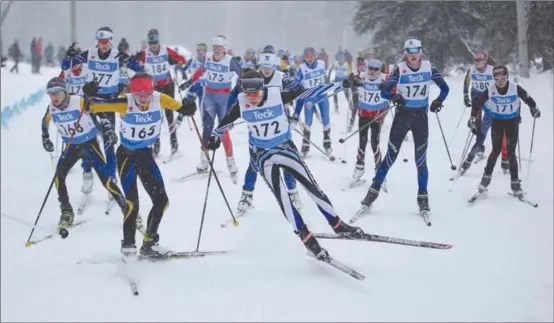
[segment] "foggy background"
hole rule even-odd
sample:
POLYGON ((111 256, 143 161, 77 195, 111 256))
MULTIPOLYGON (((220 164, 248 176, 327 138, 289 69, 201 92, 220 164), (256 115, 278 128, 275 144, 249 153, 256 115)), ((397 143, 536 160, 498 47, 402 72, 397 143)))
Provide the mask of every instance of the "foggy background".
MULTIPOLYGON (((313 46, 319 51, 322 47, 333 56, 339 45, 353 52, 366 47, 371 42, 370 35, 357 36, 352 27, 352 22, 356 9, 356 1, 161 1, 76 1, 77 15, 77 40, 82 48, 95 47, 95 31, 102 26, 110 26, 115 34, 114 47, 123 36, 129 42, 132 53, 139 48, 141 40, 145 39, 149 29, 156 28, 160 33, 162 44, 182 45, 193 52, 198 42, 210 44, 212 37, 217 34, 224 34, 228 40, 228 47, 237 55, 242 55, 248 46, 257 49, 269 44, 279 48, 288 48, 294 53, 301 53, 306 46, 313 46)), ((2 26, 2 45, 4 54, 14 39, 18 39, 23 53, 28 57, 31 37, 42 37, 45 47, 50 41, 56 49, 59 45, 70 46, 70 1, 14 1, 2 26)), ((1 6, 4 11, 5 2, 1 6)))

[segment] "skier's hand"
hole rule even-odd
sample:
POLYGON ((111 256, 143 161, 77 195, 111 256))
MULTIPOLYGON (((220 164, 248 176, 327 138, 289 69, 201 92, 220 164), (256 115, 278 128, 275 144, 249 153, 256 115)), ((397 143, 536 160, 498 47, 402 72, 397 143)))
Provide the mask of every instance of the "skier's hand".
POLYGON ((297 126, 299 122, 299 116, 295 114, 293 114, 289 119, 290 129, 292 130, 296 129, 297 126))
POLYGON ((192 82, 193 83, 192 79, 190 79, 186 81, 179 86, 180 91, 181 90, 185 90, 192 86, 192 82))
POLYGON ((130 57, 128 53, 123 51, 119 51, 115 58, 118 59, 120 68, 121 67, 126 66, 130 59, 130 57))
POLYGON ((67 50, 65 54, 66 57, 71 59, 75 57, 79 54, 80 50, 80 49, 76 47, 77 42, 74 42, 67 50))
POLYGON ((405 103, 405 100, 401 94, 395 93, 391 98, 391 102, 397 105, 397 107, 403 107, 405 103))
POLYGON ((95 96, 97 95, 99 88, 99 86, 96 80, 88 82, 82 88, 84 94, 90 97, 95 96))
POLYGON ((443 107, 442 102, 440 99, 437 99, 433 100, 430 107, 430 111, 436 113, 440 112, 442 108, 443 107))
POLYGON ((477 135, 478 133, 478 129, 480 129, 480 120, 477 120, 475 117, 471 117, 468 121, 468 126, 471 130, 474 135, 477 135))
POLYGON ((468 95, 465 95, 464 98, 464 104, 467 108, 471 108, 472 106, 471 101, 468 95))
POLYGON ((221 143, 221 139, 217 136, 215 135, 211 135, 208 139, 207 143, 206 148, 210 150, 216 150, 220 147, 221 143))
POLYGON ((42 140, 43 148, 48 152, 53 152, 54 150, 54 148, 53 144, 49 138, 49 136, 47 135, 42 135, 42 140))
POLYGON ((117 136, 115 133, 112 123, 108 121, 103 123, 103 136, 105 149, 114 145, 117 144, 118 140, 117 136))
POLYGON ((531 107, 530 110, 531 110, 531 114, 533 117, 534 118, 538 118, 542 115, 541 114, 540 110, 536 107, 531 107))
POLYGON ((187 98, 183 98, 182 102, 182 106, 178 111, 179 113, 184 115, 185 116, 193 116, 196 110, 197 110, 197 106, 195 101, 192 101, 187 98))

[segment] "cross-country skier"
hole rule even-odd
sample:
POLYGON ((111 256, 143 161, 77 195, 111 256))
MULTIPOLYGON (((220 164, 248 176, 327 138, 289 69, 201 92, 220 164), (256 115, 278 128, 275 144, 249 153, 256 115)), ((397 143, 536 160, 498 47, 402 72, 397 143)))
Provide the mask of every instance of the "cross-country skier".
MULTIPOLYGON (((145 71, 153 76, 155 83, 155 90, 165 94, 173 98, 175 94, 175 84, 170 72, 171 65, 186 65, 187 60, 172 49, 166 46, 160 45, 160 36, 157 29, 150 29, 147 34, 148 40, 148 49, 142 50, 132 58, 140 65, 143 66, 145 71)), ((173 111, 169 109, 164 110, 170 134, 171 154, 176 154, 178 150, 178 144, 175 121, 173 111)), ((160 149, 160 139, 158 137, 153 146, 153 150, 154 157, 158 156, 160 149)))
MULTIPOLYGON (((295 90, 299 88, 299 83, 293 78, 291 78, 286 74, 275 69, 273 64, 276 58, 276 54, 264 53, 259 56, 260 62, 260 72, 263 78, 265 88, 277 88, 281 90, 295 90)), ((255 186, 258 171, 254 162, 253 161, 254 156, 251 155, 251 160, 245 176, 242 195, 237 208, 239 214, 243 214, 251 207, 253 198, 253 193, 255 186)), ((288 193, 293 204, 297 210, 301 208, 301 201, 296 186, 296 181, 291 173, 284 171, 284 177, 288 193)), ((289 114, 287 110, 287 117, 289 114)))
MULTIPOLYGON (((145 190, 152 200, 152 206, 147 221, 146 232, 140 252, 141 256, 148 257, 160 257, 162 251, 158 245, 159 237, 158 230, 163 214, 169 203, 162 176, 153 156, 151 147, 160 134, 162 108, 178 112, 188 116, 193 115, 196 109, 196 105, 183 100, 183 104, 167 95, 154 90, 154 77, 144 72, 139 72, 132 77, 130 83, 130 93, 113 100, 93 102, 90 106, 90 111, 95 113, 116 112, 121 116, 121 144, 117 150, 117 166, 122 187, 127 200, 130 204, 129 211, 125 214, 121 252, 125 256, 136 255, 135 237, 136 231, 136 221, 139 209, 139 200, 137 182, 137 176, 139 177, 145 190)), ((84 90, 87 95, 94 96, 99 89, 97 84, 93 82, 88 82, 84 90)))
MULTIPOLYGON (((64 143, 68 145, 57 162, 55 182, 61 209, 61 216, 58 224, 58 228, 66 228, 74 224, 74 211, 69 199, 66 183, 67 174, 80 158, 85 158, 90 162, 90 166, 94 169, 103 185, 121 208, 124 215, 128 212, 130 206, 112 178, 103 155, 96 139, 97 130, 90 114, 82 111, 85 107, 85 99, 79 96, 71 95, 67 92, 65 81, 57 76, 47 82, 46 90, 50 98, 50 102, 46 118, 53 121, 57 128, 64 143)), ((48 128, 42 128, 42 139, 44 150, 53 151, 53 145, 49 138, 48 128)), ((117 139, 112 126, 104 128, 104 135, 111 143, 117 139)))
POLYGON ((372 183, 362 203, 362 213, 368 210, 372 204, 377 198, 387 174, 397 157, 401 146, 408 131, 411 131, 413 135, 418 184, 417 201, 421 212, 430 212, 427 189, 428 179, 428 171, 426 162, 428 141, 428 107, 431 112, 437 113, 442 109, 442 105, 448 94, 449 88, 441 74, 430 61, 421 59, 422 46, 420 41, 416 39, 408 39, 404 46, 406 54, 404 61, 396 65, 381 93, 381 97, 388 100, 397 105, 397 110, 390 131, 388 149, 384 161, 380 164, 372 183), (429 98, 431 82, 435 83, 440 89, 440 95, 429 104, 429 98), (393 95, 391 91, 397 85, 397 93, 393 95))
MULTIPOLYGON (((350 66, 346 63, 344 55, 342 51, 341 51, 336 54, 334 62, 328 72, 327 79, 331 81, 331 74, 334 70, 335 73, 332 82, 341 82, 347 79, 352 73, 350 66)), ((335 112, 339 112, 338 98, 338 94, 333 96, 335 112)), ((350 89, 345 89, 344 94, 350 105, 350 89)))
MULTIPOLYGON (((190 79, 204 63, 206 58, 207 50, 207 45, 204 43, 198 43, 196 50, 196 57, 194 58, 185 66, 184 71, 188 71, 190 75, 190 79)), ((191 98, 196 99, 196 97, 203 98, 204 88, 200 83, 198 86, 195 86, 196 96, 191 98)), ((185 116, 179 114, 177 117, 177 127, 179 127, 181 123, 185 116)), ((197 105, 201 105, 200 101, 197 105)))
POLYGON ((308 191, 335 232, 360 235, 364 232, 359 228, 347 225, 339 218, 325 193, 321 190, 305 164, 302 160, 291 138, 291 131, 284 104, 293 100, 304 91, 296 90, 283 92, 277 87, 264 88, 264 81, 259 72, 252 71, 245 74, 241 82, 241 88, 243 92, 239 94, 238 99, 213 133, 208 142, 207 149, 216 150, 220 145, 222 136, 226 129, 237 119, 241 117, 248 123, 250 136, 250 153, 254 162, 271 190, 274 194, 284 215, 293 226, 295 231, 310 252, 322 261, 328 257, 328 252, 320 246, 318 242, 311 234, 299 213, 293 205, 281 176, 281 171, 290 172, 308 191))
POLYGON ((491 132, 492 150, 489 155, 482 179, 479 185, 479 191, 485 191, 491 181, 492 174, 493 170, 501 151, 503 137, 506 137, 507 145, 507 149, 511 179, 511 188, 515 196, 522 196, 524 193, 521 188, 521 182, 518 176, 518 166, 515 152, 518 141, 519 131, 521 100, 529 106, 531 114, 534 118, 539 118, 541 114, 533 98, 519 85, 512 81, 508 81, 508 70, 506 66, 498 65, 493 68, 494 83, 487 88, 477 100, 474 115, 476 119, 475 123, 479 126, 481 122, 481 107, 491 118, 491 132))
POLYGON ((357 107, 359 119, 358 125, 359 133, 359 144, 352 184, 358 183, 365 171, 365 152, 368 140, 368 132, 371 131, 371 146, 373 153, 375 170, 377 170, 382 161, 381 151, 379 146, 381 129, 387 112, 389 107, 389 100, 385 99, 381 96, 381 90, 384 86, 385 82, 382 72, 382 62, 376 59, 371 59, 367 61, 367 72, 363 73, 361 81, 364 82, 357 89, 359 106, 357 107))
MULTIPOLYGON (((181 85, 181 89, 185 89, 203 77, 202 83, 205 84, 203 96, 201 99, 201 107, 200 111, 202 118, 203 129, 202 136, 204 147, 214 127, 214 122, 217 115, 219 122, 226 113, 233 86, 233 78, 240 79, 240 68, 232 56, 226 54, 227 39, 222 35, 217 35, 212 40, 212 48, 213 52, 207 53, 205 61, 191 78, 192 79, 181 85)), ((233 155, 233 150, 229 131, 223 136, 223 142, 227 159, 227 164, 230 174, 235 182, 238 172, 233 155)), ((198 172, 206 172, 210 163, 206 158, 205 153, 201 151, 201 163, 196 167, 198 172)), ((199 83, 196 83, 194 88, 190 89, 186 99, 193 100, 198 94, 199 83)))
MULTIPOLYGON (((97 47, 80 52, 73 46, 69 46, 66 56, 62 62, 62 69, 67 70, 71 66, 81 63, 86 66, 87 80, 89 82, 96 79, 99 85, 99 90, 95 97, 97 99, 103 99, 107 100, 115 98, 121 93, 123 86, 120 82, 120 74, 125 70, 130 57, 126 52, 118 52, 112 50, 114 34, 110 27, 100 27, 96 33, 97 47)), ((114 145, 105 145, 110 142, 107 137, 103 134, 104 148, 105 154, 110 176, 115 183, 117 181, 115 159, 115 149, 114 145)), ((115 114, 111 113, 104 113, 99 115, 103 119, 108 121, 113 127, 115 124, 115 114)))
POLYGON ((256 69, 257 62, 256 62, 254 49, 250 48, 248 48, 245 53, 240 63, 241 70, 252 69, 256 69))
MULTIPOLYGON (((475 53, 474 60, 474 66, 467 71, 464 86, 464 103, 466 107, 476 111, 481 111, 481 108, 474 107, 479 97, 494 82, 493 77, 493 65, 488 63, 490 59, 485 52, 480 51, 475 53), (468 90, 471 82, 471 100, 468 90)), ((472 113, 472 116, 468 121, 468 125, 476 137, 476 141, 468 154, 466 159, 460 168, 460 174, 463 175, 470 167, 474 161, 475 157, 484 158, 484 153, 485 149, 484 144, 486 137, 491 125, 492 118, 490 114, 485 114, 481 120, 480 127, 476 127, 475 118, 472 113)), ((502 151, 502 169, 508 169, 508 159, 505 147, 505 139, 502 151)))
MULTIPOLYGON (((313 97, 297 101, 294 115, 299 116, 304 107, 304 110, 305 127, 303 133, 304 138, 302 142, 301 154, 304 159, 308 156, 310 145, 309 139, 311 135, 311 129, 316 102, 320 112, 323 126, 323 146, 327 155, 330 156, 332 153, 330 132, 331 132, 329 100, 324 96, 313 97), (307 104, 309 106, 303 107, 307 104)), ((297 72, 297 79, 302 85, 304 89, 310 89, 325 83, 326 69, 324 61, 316 58, 316 52, 314 48, 309 47, 304 50, 304 60, 297 72)))

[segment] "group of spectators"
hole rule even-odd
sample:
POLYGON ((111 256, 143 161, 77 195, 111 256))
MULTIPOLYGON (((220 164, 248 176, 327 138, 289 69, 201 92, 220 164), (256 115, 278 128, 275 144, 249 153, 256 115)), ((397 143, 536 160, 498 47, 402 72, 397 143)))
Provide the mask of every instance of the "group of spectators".
MULTIPOLYGON (((7 57, 2 59, 4 61, 8 58, 12 60, 14 64, 9 71, 13 73, 14 72, 19 74, 19 69, 18 64, 23 61, 25 61, 31 64, 32 68, 31 70, 33 74, 39 74, 41 66, 54 67, 60 65, 62 60, 65 55, 66 49, 64 46, 59 46, 56 53, 53 43, 48 43, 43 49, 43 40, 39 37, 33 37, 33 38, 30 44, 30 55, 24 55, 19 43, 18 39, 15 39, 8 49, 7 57)), ((5 67, 4 63, 2 67, 5 67)))

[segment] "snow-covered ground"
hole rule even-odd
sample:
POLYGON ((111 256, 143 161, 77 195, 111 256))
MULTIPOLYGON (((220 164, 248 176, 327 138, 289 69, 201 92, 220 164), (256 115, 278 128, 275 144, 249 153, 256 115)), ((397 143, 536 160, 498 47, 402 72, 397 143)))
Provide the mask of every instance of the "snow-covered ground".
MULTIPOLYGON (((2 130, 1 143, 1 295, 1 321, 399 321, 553 321, 553 315, 553 91, 552 74, 546 72, 521 83, 537 101, 543 115, 537 122, 530 178, 526 178, 527 162, 523 163, 520 177, 528 188, 528 197, 540 205, 535 209, 509 196, 509 176, 496 172, 487 197, 468 207, 467 199, 476 191, 485 163, 474 165, 450 193, 450 166, 436 118, 431 114, 428 160, 430 176, 429 188, 433 227, 427 227, 417 215, 416 195, 417 187, 412 142, 405 142, 401 148, 409 163, 402 163, 402 154, 388 175, 388 194, 382 193, 374 207, 373 214, 360 219, 358 223, 366 232, 397 237, 450 243, 455 246, 449 250, 436 250, 365 242, 319 240, 332 255, 367 275, 366 281, 358 281, 305 255, 305 249, 280 211, 264 182, 260 178, 254 196, 254 208, 238 227, 219 228, 229 215, 216 184, 212 181, 200 250, 233 250, 230 254, 190 260, 173 260, 161 263, 142 263, 131 273, 139 283, 140 296, 133 296, 116 263, 122 236, 122 217, 116 210, 109 216, 102 214, 107 194, 96 180, 93 202, 82 217, 91 220, 87 224, 73 229, 67 240, 55 238, 28 248, 24 245, 53 175, 49 154, 43 150, 40 137, 40 122, 47 100, 11 120, 9 131, 2 130)), ((160 164, 171 203, 160 226, 161 244, 176 250, 195 250, 207 178, 178 183, 169 180, 192 171, 199 160, 199 143, 195 133, 184 122, 178 133, 183 156, 168 164, 160 164)), ((314 148, 307 164, 344 219, 350 218, 357 210, 368 186, 342 192, 353 172, 357 141, 356 137, 347 142, 346 164, 327 162, 314 148)), ((452 136, 463 109, 462 76, 447 78, 452 91, 439 115, 448 141, 452 140, 451 153, 457 167, 467 132, 467 112, 456 135, 452 136)), ((248 161, 246 125, 242 124, 232 130, 236 161, 241 172, 239 184, 235 186, 228 177, 223 152, 219 150, 215 163, 225 192, 234 210, 240 196, 242 180, 248 161)), ((13 81, 2 73, 2 107, 32 92, 48 80, 46 69, 43 75, 14 76, 13 81)), ((60 214, 56 194, 52 192, 34 235, 36 239, 53 231, 60 214)), ((313 232, 332 232, 323 217, 301 188, 304 219, 313 232)), ((342 156, 343 148, 337 141, 345 127, 346 100, 340 95, 341 114, 332 114, 333 144, 337 156, 342 156)), ((523 106, 520 142, 522 158, 529 155, 532 120, 528 108, 523 106)), ((81 171, 78 165, 67 179, 74 207, 80 197, 81 171)), ((146 217, 152 202, 141 188, 141 215, 146 217)), ((318 145, 322 142, 321 124, 315 123, 312 137, 318 145)), ((168 156, 169 139, 166 133, 162 138, 162 153, 168 156)), ((381 149, 386 150, 388 134, 386 130, 382 135, 381 149)), ((368 154, 368 183, 372 176, 372 161, 368 154)))

